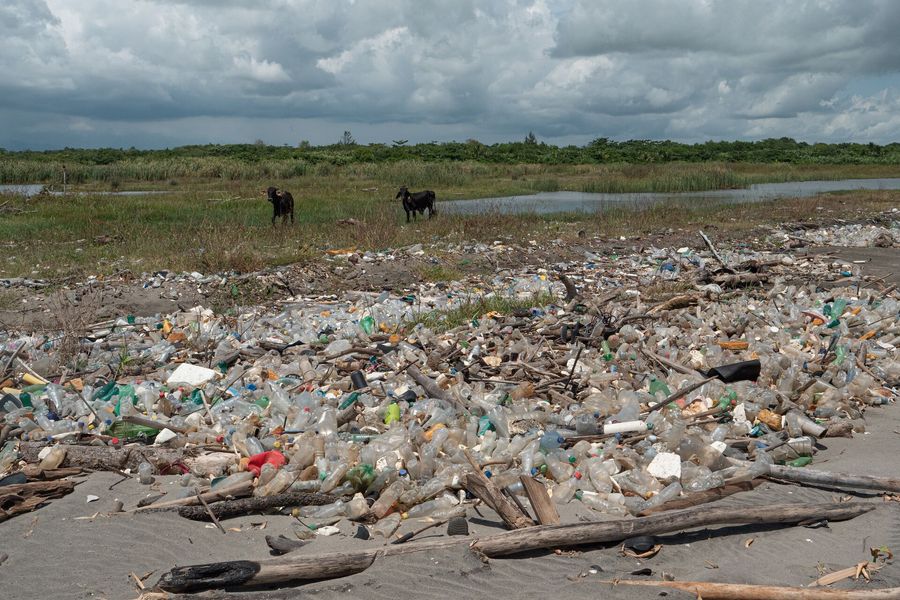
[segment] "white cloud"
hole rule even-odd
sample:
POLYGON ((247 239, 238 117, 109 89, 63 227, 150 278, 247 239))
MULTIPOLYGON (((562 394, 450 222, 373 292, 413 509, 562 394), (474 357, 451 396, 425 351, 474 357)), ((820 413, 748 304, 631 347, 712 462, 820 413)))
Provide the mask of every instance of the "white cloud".
POLYGON ((253 57, 245 56, 233 57, 233 62, 235 69, 235 73, 239 76, 243 77, 264 83, 274 83, 290 81, 290 77, 285 71, 281 64, 264 60, 258 60, 253 57))
POLYGON ((206 142, 214 131, 232 132, 235 141, 246 141, 245 130, 272 128, 269 142, 331 142, 347 127, 362 141, 384 141, 392 136, 415 139, 518 139, 531 129, 543 138, 586 141, 594 137, 674 138, 689 141, 786 135, 809 140, 891 141, 900 138, 900 45, 894 41, 900 24, 900 2, 889 0, 630 0, 367 0, 260 0, 251 4, 237 0, 5 0, 0 7, 0 117, 0 146, 124 143, 134 145, 206 142), (386 137, 366 140, 358 131, 386 137))

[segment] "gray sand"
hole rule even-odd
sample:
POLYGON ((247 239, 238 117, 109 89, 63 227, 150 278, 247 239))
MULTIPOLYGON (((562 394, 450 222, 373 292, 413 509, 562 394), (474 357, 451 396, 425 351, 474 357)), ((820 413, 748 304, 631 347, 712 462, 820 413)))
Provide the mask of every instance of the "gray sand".
MULTIPOLYGON (((377 599, 501 597, 534 598, 658 597, 659 592, 646 588, 609 588, 598 581, 616 578, 639 578, 628 574, 644 566, 652 569, 651 579, 659 580, 665 571, 677 579, 804 586, 820 576, 818 569, 837 570, 867 559, 870 547, 885 545, 896 551, 900 548, 900 504, 871 495, 861 500, 877 504, 879 509, 850 521, 830 524, 828 528, 776 527, 722 527, 662 536, 663 549, 656 557, 643 561, 621 556, 616 546, 587 547, 574 552, 490 560, 486 566, 464 549, 400 556, 378 561, 368 570, 354 576, 278 590, 226 595, 230 598, 292 598, 303 592, 321 598, 373 598, 377 599)), ((142 576, 153 570, 146 583, 155 583, 160 573, 179 565, 237 559, 260 559, 269 556, 264 535, 292 535, 293 519, 287 516, 255 516, 225 521, 226 528, 241 528, 224 535, 213 526, 180 518, 175 512, 105 516, 117 498, 131 508, 150 489, 131 479, 109 490, 109 486, 121 478, 113 473, 94 473, 75 489, 74 493, 39 510, 0 524, 0 550, 10 556, 0 567, 1 597, 22 600, 33 598, 135 598, 139 595, 129 572, 142 576), (99 501, 86 503, 87 494, 101 496, 99 501), (94 519, 78 519, 99 513, 94 519)), ((834 471, 900 477, 900 466, 890 458, 900 450, 900 410, 893 406, 866 412, 869 433, 849 439, 824 439, 827 449, 818 453, 813 466, 834 471)), ((832 502, 844 495, 837 492, 766 483, 756 490, 719 501, 718 505, 739 507, 779 502, 832 502)), ((343 551, 382 543, 350 538, 356 527, 343 522, 342 535, 316 539, 300 552, 343 551)), ((502 530, 495 516, 482 510, 484 519, 469 511, 472 532, 486 534, 502 530)), ((874 575, 870 588, 900 585, 900 567, 889 565, 874 575)), ((561 513, 570 522, 591 513, 573 502, 561 513)), ((154 485, 173 494, 179 488, 174 478, 166 477, 154 485)), ((669 591, 668 598, 689 598, 693 595, 669 591)), ((867 584, 845 581, 836 587, 861 587, 867 584)), ((421 525, 407 522, 401 532, 421 525)), ((202 597, 222 597, 217 592, 202 597)))

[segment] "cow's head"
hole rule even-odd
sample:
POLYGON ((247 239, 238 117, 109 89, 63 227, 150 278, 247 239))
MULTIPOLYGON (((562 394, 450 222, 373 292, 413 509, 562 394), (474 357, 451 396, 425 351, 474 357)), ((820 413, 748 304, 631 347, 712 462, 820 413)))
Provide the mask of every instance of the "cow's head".
POLYGON ((265 193, 266 193, 268 201, 275 203, 278 196, 278 189, 275 187, 268 187, 265 193))

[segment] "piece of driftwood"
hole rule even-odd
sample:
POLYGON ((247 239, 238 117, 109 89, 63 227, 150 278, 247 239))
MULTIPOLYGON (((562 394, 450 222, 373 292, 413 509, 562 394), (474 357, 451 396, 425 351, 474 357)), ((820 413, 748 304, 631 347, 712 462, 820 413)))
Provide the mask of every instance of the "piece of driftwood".
MULTIPOLYGON (((78 467, 91 470, 110 471, 116 471, 128 469, 136 470, 141 463, 146 461, 156 466, 158 471, 165 466, 180 463, 185 459, 185 452, 180 449, 172 449, 161 447, 134 444, 119 448, 108 446, 78 445, 66 445, 66 455, 61 467, 78 467)), ((24 460, 29 463, 36 463, 40 462, 38 455, 43 448, 49 444, 42 442, 21 442, 20 447, 20 452, 24 460)))
POLYGON ((862 576, 869 581, 871 573, 879 570, 883 567, 885 563, 875 563, 867 561, 862 561, 853 566, 826 574, 820 577, 809 585, 809 587, 815 587, 834 584, 845 579, 853 578, 857 579, 862 576))
POLYGON ((538 522, 542 525, 554 525, 559 524, 560 518, 555 506, 548 493, 544 484, 527 475, 521 475, 520 480, 523 485, 525 493, 529 500, 538 522))
POLYGON ((691 593, 705 600, 874 600, 900 600, 900 587, 891 588, 856 590, 838 590, 815 588, 811 589, 805 588, 760 585, 699 582, 627 580, 603 581, 616 587, 620 585, 634 586, 661 587, 680 590, 691 593))
MULTIPOLYGON (((843 520, 850 519, 875 509, 877 505, 860 503, 831 503, 833 504, 775 505, 740 509, 715 507, 702 511, 689 509, 633 519, 524 528, 484 537, 469 543, 472 549, 489 557, 506 556, 534 550, 613 542, 639 535, 658 535, 696 527, 726 524, 757 524, 798 523, 814 519, 843 520)), ((345 576, 363 571, 380 557, 457 547, 470 541, 449 538, 380 547, 350 552, 290 555, 285 557, 255 561, 246 560, 177 567, 162 575, 157 585, 159 589, 174 592, 196 591, 216 588, 283 584, 294 581, 326 579, 345 576)))
POLYGON ((84 470, 79 467, 72 467, 52 469, 41 469, 37 464, 30 464, 24 467, 22 471, 30 481, 39 480, 55 480, 77 475, 81 474, 84 470))
POLYGON ((137 415, 127 415, 120 418, 122 421, 150 428, 156 429, 160 431, 166 428, 174 432, 183 434, 188 432, 187 428, 176 426, 171 424, 161 423, 148 418, 137 415))
POLYGON ((31 512, 50 499, 60 498, 72 492, 77 482, 65 480, 41 481, 18 484, 12 484, 0 487, 0 523, 19 514, 31 512))
POLYGON ((700 381, 689 384, 671 394, 664 400, 650 408, 648 412, 652 412, 663 409, 671 403, 685 396, 717 378, 713 377, 709 377, 700 381))
POLYGON ((673 510, 678 510, 712 502, 739 492, 751 491, 762 483, 761 479, 753 481, 729 484, 715 488, 693 493, 689 493, 658 506, 643 511, 639 514, 642 516, 673 510))
POLYGON ((533 526, 533 521, 525 515, 517 506, 504 496, 500 489, 482 473, 479 466, 467 449, 463 451, 475 471, 466 474, 463 483, 466 490, 484 502, 499 515, 509 529, 516 529, 533 526))
POLYGON ((778 465, 771 465, 769 469, 768 478, 802 484, 808 484, 817 486, 880 491, 900 492, 900 479, 851 474, 837 473, 778 465))
POLYGON ((652 307, 647 311, 647 315, 653 315, 662 311, 678 309, 696 306, 699 302, 701 295, 697 294, 681 294, 673 297, 663 302, 652 307))
MULTIPOLYGON (((270 496, 242 498, 231 500, 223 500, 209 504, 210 511, 219 519, 226 519, 241 516, 252 513, 260 513, 279 507, 285 507, 332 504, 337 498, 327 494, 304 492, 288 492, 270 496)), ((178 509, 179 515, 190 520, 203 521, 210 521, 210 514, 202 507, 194 505, 192 506, 183 506, 178 509)))
MULTIPOLYGON (((218 488, 201 494, 202 498, 208 502, 212 502, 224 500, 230 497, 237 498, 250 495, 253 490, 253 482, 249 480, 243 482, 239 482, 220 489, 218 488)), ((143 511, 165 509, 182 506, 195 505, 201 503, 195 495, 183 498, 161 502, 135 508, 132 512, 139 512, 143 511)))
POLYGON ((711 241, 703 231, 699 229, 699 234, 710 250, 718 262, 726 269, 731 270, 729 266, 723 257, 719 253, 711 241))
POLYGON ((222 533, 225 534, 227 533, 223 526, 221 524, 219 520, 210 508, 208 503, 202 498, 201 494, 198 493, 196 496, 198 501, 200 502, 203 508, 213 522, 222 533))
POLYGON ((670 360, 655 353, 645 348, 641 351, 650 358, 664 366, 668 367, 677 372, 688 375, 701 374, 699 371, 670 360))
POLYGON ((467 408, 450 393, 438 386, 436 382, 429 377, 425 375, 414 365, 409 365, 406 369, 407 373, 425 390, 429 397, 436 398, 452 403, 460 409, 467 412, 467 408))

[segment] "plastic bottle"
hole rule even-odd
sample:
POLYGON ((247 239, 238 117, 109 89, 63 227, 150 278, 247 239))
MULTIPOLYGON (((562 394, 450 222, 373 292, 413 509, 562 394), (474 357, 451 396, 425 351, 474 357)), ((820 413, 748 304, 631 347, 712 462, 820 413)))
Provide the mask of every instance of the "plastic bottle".
POLYGON ((48 470, 57 469, 65 459, 66 455, 66 447, 58 445, 51 449, 47 455, 40 461, 39 468, 42 470, 48 470))
POLYGON ((413 519, 427 517, 438 511, 447 509, 456 505, 457 501, 452 495, 446 494, 434 499, 418 504, 407 511, 407 517, 413 519))
POLYGON ((341 483, 345 475, 349 469, 349 466, 345 462, 337 465, 327 476, 322 482, 320 488, 323 493, 327 493, 330 492, 341 483))
POLYGON ((138 474, 140 484, 148 485, 153 482, 153 468, 151 464, 146 461, 142 461, 138 468, 138 474))
POLYGON ((374 503, 371 508, 374 515, 380 519, 386 515, 391 509, 403 491, 403 484, 399 481, 395 481, 382 491, 379 497, 374 503))
POLYGON ((383 537, 386 538, 390 537, 398 528, 401 522, 401 515, 398 513, 393 513, 381 519, 372 527, 374 533, 383 537))
POLYGON ((545 454, 557 449, 558 449, 565 440, 556 430, 548 430, 540 437, 540 448, 545 454))
POLYGON ((305 506, 300 508, 300 512, 301 516, 316 519, 323 519, 338 516, 344 516, 347 510, 347 506, 345 502, 338 499, 335 503, 319 506, 305 506))
POLYGON ((554 501, 559 504, 564 504, 569 502, 575 494, 579 482, 573 476, 567 480, 557 485, 553 490, 552 497, 554 501))

